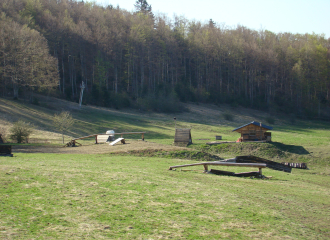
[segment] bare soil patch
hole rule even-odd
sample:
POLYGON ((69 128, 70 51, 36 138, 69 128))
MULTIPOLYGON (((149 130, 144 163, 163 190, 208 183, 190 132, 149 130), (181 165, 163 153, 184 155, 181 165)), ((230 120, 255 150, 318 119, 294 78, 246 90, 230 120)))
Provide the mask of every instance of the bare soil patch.
POLYGON ((166 151, 187 150, 191 150, 188 148, 161 144, 147 141, 137 140, 126 140, 126 144, 119 143, 113 146, 106 143, 98 144, 88 144, 76 147, 66 147, 50 145, 44 145, 36 146, 26 145, 12 146, 12 153, 50 153, 73 154, 95 154, 118 153, 123 152, 125 153, 133 151, 149 150, 152 151, 166 151))

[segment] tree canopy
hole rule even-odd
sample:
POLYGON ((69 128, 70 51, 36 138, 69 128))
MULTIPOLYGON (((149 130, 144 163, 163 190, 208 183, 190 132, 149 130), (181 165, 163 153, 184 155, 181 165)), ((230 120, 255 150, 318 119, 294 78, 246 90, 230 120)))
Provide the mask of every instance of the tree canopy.
POLYGON ((217 103, 227 103, 267 110, 282 111, 304 116, 322 117, 329 113, 330 101, 329 97, 330 83, 330 39, 326 39, 323 35, 309 34, 275 33, 265 30, 255 31, 239 25, 235 29, 216 23, 211 19, 204 23, 178 16, 171 19, 161 14, 154 16, 146 0, 136 0, 136 12, 131 12, 110 6, 99 6, 94 3, 69 0, 3 0, 0 6, 1 17, 6 20, 1 25, 1 31, 7 34, 0 34, 0 85, 3 90, 1 94, 5 95, 14 88, 16 83, 22 86, 27 82, 32 86, 42 85, 42 81, 47 74, 58 73, 60 78, 53 77, 57 82, 59 96, 76 101, 79 97, 79 86, 83 80, 86 85, 84 102, 111 107, 129 106, 129 102, 140 103, 147 99, 171 98, 175 100, 217 103), (25 48, 23 44, 23 35, 27 39, 37 38, 44 49, 42 54, 30 54, 33 40, 28 40, 25 48), (12 36, 17 31, 26 32, 15 42, 10 42, 5 36, 9 34, 7 29, 13 29, 12 36), (15 70, 11 63, 16 55, 20 59, 21 73, 15 70), (25 58, 8 52, 20 47, 25 58), (23 65, 33 59, 40 59, 31 62, 31 66, 23 65), (39 61, 47 55, 47 60, 39 61), (42 71, 35 72, 37 66, 42 71), (7 48, 11 44, 16 48, 7 48))

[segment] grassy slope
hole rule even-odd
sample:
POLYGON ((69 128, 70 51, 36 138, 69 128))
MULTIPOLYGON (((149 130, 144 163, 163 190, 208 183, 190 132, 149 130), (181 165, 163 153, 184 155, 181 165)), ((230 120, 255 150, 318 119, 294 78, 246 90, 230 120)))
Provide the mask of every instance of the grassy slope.
MULTIPOLYGON (((228 111, 235 115, 243 111, 233 109, 212 107, 211 115, 205 112, 209 109, 202 106, 194 106, 199 108, 188 113, 176 114, 178 127, 191 127, 194 144, 189 147, 218 154, 223 157, 252 153, 280 161, 297 160, 307 162, 311 171, 293 169, 293 175, 266 169, 263 174, 274 177, 270 180, 243 179, 201 174, 201 172, 166 171, 170 165, 183 164, 188 160, 141 157, 97 155, 87 156, 48 154, 15 154, 14 158, 0 158, 0 190, 2 209, 0 213, 0 237, 21 239, 39 236, 43 238, 69 238, 73 236, 92 238, 176 238, 261 238, 326 239, 330 237, 329 218, 329 195, 330 175, 328 151, 330 139, 328 123, 320 122, 297 121, 294 126, 288 125, 286 119, 277 118, 272 134, 275 143, 266 145, 250 144, 234 144, 229 147, 217 146, 210 148, 203 144, 206 142, 198 139, 207 138, 214 139, 214 135, 222 135, 225 140, 235 140, 238 136, 232 129, 251 120, 263 121, 262 113, 254 111, 252 116, 246 115, 238 117, 232 122, 220 120, 221 112, 228 111)), ((118 131, 147 131, 146 140, 169 144, 173 142, 173 115, 143 113, 132 111, 114 111, 88 107, 78 110, 75 104, 55 100, 41 101, 40 107, 15 101, 0 99, 0 124, 9 127, 11 121, 21 118, 34 123, 40 130, 34 137, 38 139, 52 136, 54 140, 60 136, 52 134, 51 118, 55 112, 61 109, 70 110, 77 122, 68 134, 75 136, 80 136, 112 129, 118 131)), ((245 169, 229 169, 238 172, 245 169)))

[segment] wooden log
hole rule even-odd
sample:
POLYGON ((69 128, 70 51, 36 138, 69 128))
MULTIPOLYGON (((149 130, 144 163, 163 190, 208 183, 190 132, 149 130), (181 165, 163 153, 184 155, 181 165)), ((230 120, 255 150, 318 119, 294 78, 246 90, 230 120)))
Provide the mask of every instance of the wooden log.
POLYGON ((272 169, 275 170, 287 172, 291 173, 292 168, 283 164, 272 161, 265 159, 253 156, 237 156, 236 159, 236 163, 262 163, 266 164, 267 167, 272 169))
POLYGON ((203 167, 204 165, 204 172, 208 172, 208 165, 204 164, 203 167))
POLYGON ((169 170, 171 170, 174 168, 187 167, 192 166, 205 165, 209 165, 226 166, 243 167, 251 167, 262 168, 266 168, 266 164, 258 163, 241 163, 223 162, 204 162, 200 163, 188 164, 184 165, 170 166, 169 170))
POLYGON ((216 141, 212 142, 208 142, 205 144, 210 145, 217 145, 227 143, 236 143, 233 141, 223 141, 221 142, 216 141))
POLYGON ((71 139, 74 140, 79 140, 87 138, 94 137, 98 135, 101 135, 99 134, 92 134, 94 135, 90 135, 77 138, 71 139))

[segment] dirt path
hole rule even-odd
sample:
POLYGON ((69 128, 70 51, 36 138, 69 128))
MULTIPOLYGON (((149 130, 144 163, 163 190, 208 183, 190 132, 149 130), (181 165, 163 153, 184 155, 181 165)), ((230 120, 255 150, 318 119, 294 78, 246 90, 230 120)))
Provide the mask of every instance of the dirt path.
POLYGON ((171 151, 189 149, 187 148, 160 144, 146 141, 136 140, 128 140, 125 144, 119 143, 113 146, 106 143, 102 144, 95 144, 85 145, 77 147, 55 147, 51 145, 35 146, 24 145, 16 146, 12 146, 12 153, 52 153, 75 154, 101 154, 117 152, 125 152, 145 150, 158 150, 171 151))

